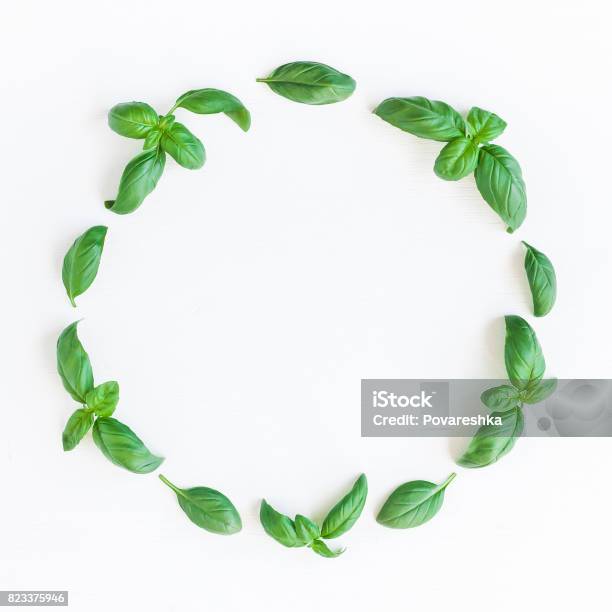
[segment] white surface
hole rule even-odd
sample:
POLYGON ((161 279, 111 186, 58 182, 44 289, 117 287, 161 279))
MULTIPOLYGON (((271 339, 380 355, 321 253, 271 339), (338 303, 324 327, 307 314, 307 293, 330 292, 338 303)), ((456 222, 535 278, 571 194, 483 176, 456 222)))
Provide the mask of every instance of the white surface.
POLYGON ((2 148, 3 386, 0 589, 70 589, 71 610, 227 611, 386 610, 609 609, 610 439, 524 439, 499 465, 480 471, 457 469, 447 439, 360 439, 359 382, 362 377, 503 377, 503 313, 517 313, 535 324, 552 376, 610 377, 610 227, 610 16, 605 2, 302 2, 9 2, 0 26, 3 144, 2 148), (71 454, 61 452, 60 431, 74 407, 55 374, 55 339, 65 324, 83 316, 80 333, 98 380, 119 379, 122 396, 117 415, 167 459, 161 471, 181 486, 203 484, 223 489, 243 513, 244 531, 231 539, 209 535, 189 523, 157 476, 134 476, 107 463, 89 438, 71 454), (473 104, 495 111, 510 124, 498 142, 517 155, 528 183, 529 211, 525 225, 511 237, 481 199, 470 176, 459 183, 443 183, 431 171, 440 144, 417 139, 387 125, 369 112, 379 101, 393 95, 423 95, 448 102, 464 112, 473 104), (189 172, 169 161, 160 185, 135 214, 121 218, 104 210, 102 200, 114 197, 121 170, 141 144, 116 135, 106 126, 106 112, 115 102, 143 99, 164 113, 180 93, 198 87, 219 87, 237 94, 253 113, 253 129, 246 135, 224 116, 179 116, 205 143, 209 159, 203 171, 189 172), (369 475, 370 495, 363 517, 340 542, 349 548, 340 560, 324 560, 305 550, 286 550, 265 535, 256 516, 263 495, 280 511, 321 516, 363 470, 369 475), (282 63, 300 59, 323 61, 351 74, 359 82, 355 95, 345 103, 321 108, 290 103, 254 80, 282 63), (459 473, 437 518, 419 529, 400 532, 376 526, 374 514, 393 487, 410 479, 442 480, 455 468, 459 473), (74 238, 89 226, 102 223, 110 227, 99 278, 72 310, 59 280, 62 257, 74 238), (521 238, 548 253, 558 269, 559 301, 550 317, 533 321, 522 266, 521 238))

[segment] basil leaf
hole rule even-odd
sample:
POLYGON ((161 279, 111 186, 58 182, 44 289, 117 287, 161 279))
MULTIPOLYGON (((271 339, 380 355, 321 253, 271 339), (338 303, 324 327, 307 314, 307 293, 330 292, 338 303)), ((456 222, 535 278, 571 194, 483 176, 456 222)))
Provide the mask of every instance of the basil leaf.
POLYGON ((462 117, 450 106, 443 102, 417 96, 408 98, 389 98, 383 101, 373 112, 387 122, 396 127, 419 137, 446 142, 465 136, 466 128, 462 117))
POLYGON ((88 392, 85 398, 87 407, 99 417, 108 417, 112 415, 115 410, 119 400, 119 384, 115 381, 108 381, 97 386, 88 392))
POLYGON ((297 534, 294 522, 289 517, 278 512, 267 503, 265 499, 261 502, 260 513, 260 521, 266 533, 281 544, 287 547, 299 547, 304 545, 297 534))
POLYGON ((159 479, 175 492, 179 504, 189 519, 199 527, 216 534, 227 535, 238 533, 242 527, 240 515, 230 500, 224 495, 218 491, 207 487, 197 487, 186 489, 178 488, 160 473, 159 479))
POLYGON ((505 347, 505 363, 507 372, 511 382, 518 389, 523 390, 536 384, 542 379, 545 371, 545 360, 535 332, 525 320, 515 315, 507 315, 505 319, 506 330, 505 347))
POLYGON ((199 169, 204 165, 205 159, 205 151, 203 145, 199 139, 195 136, 181 123, 175 122, 168 129, 164 131, 161 140, 161 145, 164 150, 175 159, 178 164, 188 169, 199 169))
POLYGON ((161 129, 153 128, 147 135, 144 141, 143 150, 154 149, 158 147, 162 134, 161 129))
POLYGON ((346 549, 340 549, 333 552, 326 544, 326 543, 319 539, 312 541, 309 547, 316 553, 321 556, 327 558, 334 558, 340 556, 346 549))
POLYGON ((525 219, 527 203, 525 186, 519 164, 510 154, 507 150, 497 145, 486 145, 480 148, 478 162, 475 172, 476 185, 483 198, 508 226, 507 232, 511 233, 519 227, 525 219))
POLYGON ((548 398, 555 390, 557 386, 557 379, 546 379, 548 380, 543 380, 525 390, 522 395, 524 402, 528 404, 536 404, 548 398))
POLYGON ((139 207, 147 196, 152 192, 162 174, 165 164, 165 154, 160 148, 142 151, 128 163, 122 175, 116 200, 109 200, 104 203, 107 208, 118 214, 124 214, 131 213, 139 207))
POLYGON ((191 90, 181 95, 177 100, 173 109, 182 108, 197 114, 205 114, 224 113, 238 125, 245 132, 249 130, 251 123, 250 113, 238 98, 227 92, 218 89, 206 88, 207 89, 191 90))
POLYGON ((555 270, 549 258, 543 253, 539 251, 524 241, 523 242, 526 248, 524 264, 532 296, 533 302, 534 316, 539 317, 544 316, 550 312, 555 302, 557 286, 555 270))
POLYGON ((440 509, 443 502, 445 489, 457 475, 453 473, 440 485, 426 481, 418 480, 405 483, 394 490, 381 509, 377 517, 377 522, 387 527, 400 529, 417 527, 432 519, 440 509))
POLYGON ((89 358, 78 337, 77 330, 78 320, 65 328, 60 335, 57 342, 57 368, 64 387, 75 401, 85 403, 86 394, 93 388, 94 382, 91 364, 89 358))
POLYGON ((62 435, 62 442, 64 451, 68 451, 73 450, 87 433, 92 426, 94 418, 91 413, 83 409, 78 409, 69 417, 62 435))
POLYGON ((109 461, 132 472, 142 474, 152 472, 163 462, 164 458, 153 455, 133 431, 127 426, 114 418, 108 417, 101 417, 95 420, 93 428, 93 438, 95 443, 109 461))
POLYGON ((84 293, 91 285, 96 277, 98 271, 107 231, 107 226, 94 226, 77 238, 66 254, 63 261, 62 276, 63 284, 73 307, 77 307, 74 298, 84 293))
POLYGON ((434 171, 437 176, 445 180, 455 181, 464 177, 473 172, 476 167, 478 160, 478 150, 473 141, 465 137, 461 137, 451 141, 443 147, 436 160, 434 166, 434 171))
POLYGON ((317 524, 308 518, 302 515, 296 515, 294 523, 296 533, 300 541, 307 544, 320 537, 320 530, 317 524))
POLYGON ((472 107, 469 112, 467 118, 467 125, 471 135, 476 143, 487 143, 499 136, 505 129, 507 125, 505 121, 495 114, 477 107, 472 107))
POLYGON ((481 399, 482 403, 494 412, 503 412, 514 408, 520 405, 521 399, 518 390, 514 387, 510 385, 503 385, 491 388, 485 391, 481 395, 481 399))
POLYGON ((332 539, 340 536, 349 530, 355 523, 361 514, 367 497, 368 488, 365 474, 361 474, 351 489, 329 512, 324 520, 321 530, 321 536, 326 539, 332 539))
POLYGON ((264 82, 276 93, 295 102, 314 105, 321 105, 335 103, 345 100, 354 92, 356 85, 355 81, 350 77, 325 64, 307 61, 300 61, 282 65, 274 70, 268 77, 258 78, 257 82, 264 82))
POLYGON ((159 121, 158 115, 154 109, 146 103, 140 102, 130 102, 116 105, 109 111, 108 118, 108 123, 111 129, 119 134, 130 138, 141 139, 146 137, 151 129, 157 126, 159 121))
POLYGON ((480 427, 468 445, 467 449, 457 462, 461 467, 472 468, 485 467, 497 461, 512 449, 517 438, 521 435, 524 424, 524 420, 521 408, 517 407, 509 411, 494 413, 490 416, 494 418, 500 417, 502 421, 502 425, 485 425, 480 427))

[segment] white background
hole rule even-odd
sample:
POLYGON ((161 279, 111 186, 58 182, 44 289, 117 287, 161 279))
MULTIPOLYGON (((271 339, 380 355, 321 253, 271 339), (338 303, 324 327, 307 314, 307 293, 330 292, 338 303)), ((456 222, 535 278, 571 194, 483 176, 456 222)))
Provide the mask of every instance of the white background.
POLYGON ((69 589, 72 610, 228 611, 387 610, 609 609, 610 439, 524 439, 496 466, 474 472, 455 467, 456 439, 361 439, 358 383, 365 377, 503 377, 503 314, 519 314, 534 324, 547 358, 549 374, 561 377, 611 377, 610 282, 612 209, 610 199, 610 21, 605 2, 302 2, 20 1, 6 5, 0 27, 2 110, 2 372, 0 589, 69 589), (70 454, 61 450, 61 430, 74 406, 55 372, 55 341, 60 331, 76 318, 98 382, 119 379, 122 393, 117 416, 133 427, 151 449, 167 457, 161 471, 180 486, 208 485, 225 491, 241 511, 245 529, 234 537, 214 536, 191 525, 156 475, 133 475, 106 462, 89 438, 70 454), (417 139, 382 122, 370 112, 385 97, 414 95, 445 100, 464 113, 473 104, 492 110, 509 122, 498 142, 519 158, 528 187, 529 211, 523 227, 512 236, 478 195, 472 176, 454 184, 437 179, 431 168, 441 144, 417 139), (103 209, 102 201, 114 197, 122 168, 142 144, 116 135, 106 125, 106 111, 117 102, 143 99, 164 113, 180 93, 201 86, 223 88, 237 95, 253 113, 253 128, 245 135, 226 117, 176 113, 205 143, 209 160, 200 172, 181 169, 170 159, 157 189, 136 213, 121 218, 103 209), (370 496, 360 522, 339 541, 348 551, 338 560, 325 560, 308 551, 285 549, 264 534, 257 517, 262 496, 283 512, 321 518, 363 470, 369 478, 370 496), (282 63, 302 59, 322 61, 352 75, 359 85, 353 97, 341 104, 316 108, 289 102, 254 81, 282 63), (373 517, 392 488, 409 479, 441 480, 457 469, 441 512, 427 525, 408 531, 384 530, 373 517), (110 226, 99 277, 73 310, 59 279, 63 255, 76 236, 96 223, 110 226), (557 266, 559 302, 548 318, 533 319, 522 264, 521 238, 547 253, 557 266))

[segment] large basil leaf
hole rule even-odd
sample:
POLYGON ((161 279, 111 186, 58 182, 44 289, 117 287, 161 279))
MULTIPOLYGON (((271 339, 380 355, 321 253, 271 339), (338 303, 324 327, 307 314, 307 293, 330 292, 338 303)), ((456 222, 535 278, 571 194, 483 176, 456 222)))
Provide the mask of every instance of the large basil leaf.
POLYGON ((296 102, 314 105, 321 105, 339 102, 346 99, 354 92, 356 84, 352 78, 327 65, 315 62, 299 61, 280 66, 267 77, 256 80, 265 83, 277 94, 296 102))
POLYGON ((497 461, 512 449, 516 440, 522 434, 524 423, 522 408, 516 407, 511 410, 492 414, 491 418, 501 418, 501 425, 485 425, 478 429, 464 453, 457 462, 461 467, 472 468, 485 467, 497 461))
POLYGON ((109 461, 132 472, 142 474, 152 472, 163 462, 164 458, 153 455, 133 431, 127 426, 114 418, 108 417, 101 417, 95 420, 93 428, 93 438, 95 443, 109 461))
POLYGON ((93 414, 83 409, 78 409, 69 417, 62 435, 62 442, 64 451, 68 451, 73 450, 87 433, 91 427, 94 419, 93 414))
POLYGON ((299 547, 304 545, 304 542, 298 537, 294 522, 289 517, 278 512, 263 499, 261 504, 260 511, 260 521, 267 534, 286 547, 299 547))
POLYGON ((481 394, 481 399, 482 403, 494 412, 503 412, 514 408, 520 405, 521 399, 519 392, 516 388, 510 385, 501 385, 488 389, 481 394))
POLYGON ((206 88, 207 89, 192 90, 185 93, 178 98, 172 110, 179 108, 184 108, 192 112, 200 114, 205 114, 224 113, 238 125, 245 132, 249 130, 251 123, 250 113, 238 98, 227 92, 218 89, 206 88))
POLYGON ((178 488, 160 473, 159 478, 170 488, 175 492, 179 504, 189 519, 198 526, 210 532, 223 535, 230 535, 239 532, 242 527, 240 515, 230 500, 224 495, 218 491, 207 487, 197 487, 186 489, 178 488))
POLYGON ((326 543, 319 539, 317 539, 310 544, 310 548, 316 553, 321 556, 327 558, 334 558, 340 556, 346 549, 341 549, 334 551, 329 548, 326 543))
POLYGON ((88 392, 85 399, 88 409, 95 413, 98 417, 108 417, 112 415, 119 401, 119 384, 115 381, 108 381, 97 386, 88 392))
POLYGON ((65 328, 60 335, 57 342, 57 368, 64 387, 74 400, 84 404, 86 395, 94 387, 94 380, 90 360, 78 337, 77 330, 78 320, 65 328))
POLYGON ((62 279, 72 306, 77 307, 74 298, 84 293, 93 283, 98 271, 107 231, 107 226, 94 226, 77 238, 64 257, 62 272, 62 279))
POLYGON ((151 129, 157 126, 159 121, 158 115, 154 109, 146 103, 140 102, 130 102, 116 105, 109 111, 108 118, 108 122, 111 129, 119 134, 130 138, 141 139, 146 137, 151 129))
POLYGON ((195 136, 181 123, 175 122, 166 130, 164 130, 161 140, 161 145, 164 150, 175 159, 178 164, 188 169, 199 169, 204 165, 205 159, 205 152, 204 147, 200 140, 195 136))
POLYGON ((467 118, 467 125, 471 135, 476 143, 487 143, 499 136, 505 129, 507 125, 505 121, 495 114, 477 107, 472 107, 469 112, 467 118))
POLYGON ((491 144, 480 147, 478 162, 475 172, 475 176, 477 187, 483 198, 508 226, 507 232, 511 233, 519 227, 525 219, 527 203, 526 190, 519 164, 509 152, 500 146, 491 144))
POLYGON ((524 241, 523 242, 526 248, 524 264, 533 300, 533 307, 535 316, 539 317, 544 316, 549 313, 555 303, 557 286, 555 270, 549 258, 543 253, 539 251, 524 241))
POLYGON ((436 160, 434 166, 434 171, 437 176, 445 180, 455 181, 464 177, 473 172, 476 167, 478 160, 478 150, 473 141, 465 137, 461 137, 451 141, 443 147, 436 160))
POLYGON ((320 530, 317 524, 310 519, 302 515, 296 515, 294 523, 296 533, 301 542, 307 545, 321 536, 320 530))
POLYGON ((441 508, 444 498, 444 491, 457 474, 453 473, 440 485, 427 481, 418 480, 405 483, 397 488, 389 497, 381 509, 377 517, 377 522, 387 527, 403 529, 416 527, 421 525, 433 518, 441 508))
POLYGON ((367 480, 365 474, 361 474, 351 489, 329 512, 324 520, 321 530, 321 536, 326 539, 332 539, 340 536, 349 530, 355 523, 361 514, 366 501, 368 489, 367 484, 367 480))
POLYGON ((545 370, 545 360, 535 332, 525 320, 515 315, 507 315, 505 319, 506 331, 504 356, 507 373, 510 380, 517 389, 524 390, 538 383, 543 377, 545 370))
POLYGON ((105 201, 105 207, 118 214, 131 213, 140 206, 148 194, 152 192, 163 172, 165 164, 165 153, 159 148, 145 150, 139 154, 128 163, 122 175, 116 200, 105 201))
POLYGON ((557 379, 546 379, 548 380, 543 380, 538 383, 527 388, 522 395, 524 402, 528 404, 536 404, 545 400, 554 392, 557 386, 557 379))
POLYGON ((373 112, 390 124, 414 135, 423 138, 446 142, 465 136, 466 128, 463 120, 459 113, 446 103, 417 96, 408 98, 390 98, 383 101, 373 112))

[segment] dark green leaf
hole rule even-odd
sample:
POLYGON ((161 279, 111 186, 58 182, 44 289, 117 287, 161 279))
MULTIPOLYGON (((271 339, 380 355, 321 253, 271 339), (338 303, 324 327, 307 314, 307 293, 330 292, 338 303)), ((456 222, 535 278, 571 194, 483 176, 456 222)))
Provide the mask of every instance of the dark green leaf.
POLYGON ((511 233, 519 227, 525 219, 527 203, 526 190, 519 164, 505 149, 497 145, 484 145, 480 150, 475 175, 477 187, 483 198, 508 226, 507 232, 511 233))
POLYGON ((515 315, 507 315, 505 319, 506 330, 505 347, 505 364, 509 379, 516 388, 522 390, 537 384, 543 377, 545 370, 545 360, 535 332, 525 320, 515 315))
POLYGON ((538 383, 527 388, 523 393, 523 401, 528 404, 536 404, 545 400, 554 392, 557 386, 557 379, 547 379, 541 381, 538 383))
POLYGON ((109 461, 132 472, 142 474, 152 472, 163 462, 163 458, 153 455, 133 431, 127 426, 114 418, 106 417, 100 417, 95 422, 93 428, 93 438, 95 443, 109 461))
POLYGON ((289 517, 278 512, 267 503, 265 499, 261 502, 260 513, 260 521, 267 534, 286 547, 299 547, 305 545, 297 535, 294 522, 289 517))
POLYGON ((112 415, 119 401, 119 384, 115 381, 108 381, 97 386, 88 392, 85 399, 88 408, 100 417, 108 417, 112 415))
POLYGON ((377 522, 387 527, 404 529, 420 526, 434 517, 441 508, 444 498, 444 492, 449 483, 455 478, 456 474, 453 473, 440 485, 427 481, 418 480, 405 483, 397 488, 389 497, 381 509, 377 517, 377 522))
POLYGON ((258 82, 264 82, 277 94, 296 102, 314 105, 321 105, 339 102, 346 99, 354 92, 356 84, 352 78, 327 65, 315 62, 299 61, 280 66, 267 77, 257 79, 258 82))
POLYGON ((367 481, 365 474, 361 474, 351 489, 329 512, 324 520, 321 531, 321 536, 326 539, 330 539, 338 537, 345 533, 352 527, 359 517, 364 507, 368 492, 367 481))
POLYGON ((108 117, 108 121, 110 128, 119 134, 130 138, 141 139, 146 137, 151 129, 157 126, 159 119, 158 115, 152 107, 145 103, 139 102, 131 102, 115 105, 109 112, 108 117))
POLYGON ((478 150, 473 141, 465 137, 461 137, 451 141, 443 147, 434 164, 434 171, 437 176, 445 180, 458 180, 473 172, 476 167, 478 160, 478 150))
POLYGON ((89 412, 83 409, 78 409, 69 417, 62 435, 62 442, 64 451, 68 451, 73 450, 87 433, 93 424, 93 415, 89 412))
POLYGON ((57 342, 57 368, 64 387, 76 402, 85 403, 86 394, 94 387, 94 380, 90 360, 78 337, 77 330, 78 320, 65 328, 60 335, 57 342))
POLYGON ((207 88, 187 92, 179 97, 176 102, 174 108, 184 108, 192 112, 200 114, 205 114, 224 113, 238 125, 245 132, 249 130, 251 123, 250 113, 238 98, 227 92, 217 89, 207 88))
POLYGON ((521 401, 518 390, 514 387, 510 385, 503 385, 491 388, 485 391, 481 395, 481 399, 482 403, 494 412, 503 412, 514 408, 520 405, 521 401))
POLYGON ((469 112, 467 118, 467 123, 470 134, 477 143, 487 143, 499 136, 505 129, 507 125, 505 121, 495 114, 477 107, 472 107, 469 112))
POLYGON ((334 551, 329 548, 326 543, 319 539, 317 539, 310 544, 310 548, 316 553, 321 556, 327 558, 335 558, 339 556, 343 553, 345 549, 341 549, 334 551))
POLYGON ((94 226, 77 238, 64 257, 62 272, 62 279, 71 303, 76 308, 74 298, 84 293, 93 283, 98 271, 107 231, 107 226, 94 226))
POLYGON ((457 111, 444 102, 432 100, 423 97, 418 96, 407 98, 391 98, 384 100, 373 112, 390 124, 418 137, 447 142, 465 136, 466 128, 464 121, 457 111))
POLYGON ((296 533, 300 541, 307 545, 316 539, 320 537, 320 530, 317 524, 308 518, 302 515, 296 515, 294 523, 296 533))
POLYGON ((551 262, 547 256, 530 245, 523 241, 526 249, 524 264, 533 300, 533 307, 535 316, 539 317, 544 316, 549 313, 555 303, 557 287, 555 270, 551 262))
POLYGON ((166 152, 173 157, 178 164, 188 169, 199 169, 204 165, 205 159, 205 151, 203 145, 200 140, 196 137, 181 123, 175 122, 167 129, 163 133, 161 140, 161 145, 166 152))

